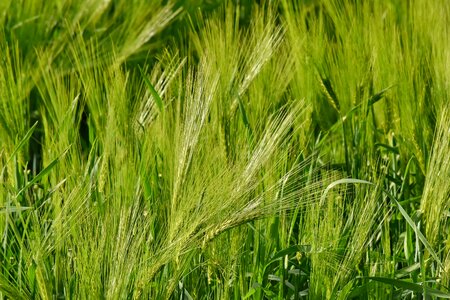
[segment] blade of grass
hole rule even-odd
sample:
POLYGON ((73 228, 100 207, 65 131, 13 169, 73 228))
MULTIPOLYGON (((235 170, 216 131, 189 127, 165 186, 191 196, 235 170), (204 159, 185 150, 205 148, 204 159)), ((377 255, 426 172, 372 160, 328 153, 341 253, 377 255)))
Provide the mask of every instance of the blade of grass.
POLYGON ((20 196, 24 191, 28 189, 40 180, 52 170, 52 169, 64 155, 68 152, 69 148, 67 148, 63 153, 48 164, 40 173, 35 176, 21 189, 17 192, 16 197, 20 196))
POLYGON ((20 141, 14 149, 12 153, 5 164, 5 165, 2 169, 2 176, 7 164, 9 163, 18 152, 25 144, 31 137, 33 133, 37 126, 38 122, 34 122, 36 123, 29 129, 25 135, 20 141))
POLYGON ((450 299, 450 294, 438 290, 414 283, 402 280, 390 278, 382 277, 362 277, 362 278, 371 280, 395 286, 402 289, 419 293, 424 294, 426 293, 428 296, 432 296, 441 298, 450 299))
POLYGON ((164 110, 164 105, 162 100, 158 93, 146 75, 141 67, 139 65, 139 69, 142 77, 146 85, 154 99, 157 106, 161 114, 164 110))

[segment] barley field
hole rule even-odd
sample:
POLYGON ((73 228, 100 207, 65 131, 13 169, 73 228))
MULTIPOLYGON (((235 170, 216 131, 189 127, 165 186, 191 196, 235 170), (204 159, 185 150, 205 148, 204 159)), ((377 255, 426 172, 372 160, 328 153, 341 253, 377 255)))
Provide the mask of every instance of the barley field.
POLYGON ((450 298, 450 0, 386 0, 382 1, 294 0, 258 1, 246 0, 0 0, 0 299, 435 299, 450 298))

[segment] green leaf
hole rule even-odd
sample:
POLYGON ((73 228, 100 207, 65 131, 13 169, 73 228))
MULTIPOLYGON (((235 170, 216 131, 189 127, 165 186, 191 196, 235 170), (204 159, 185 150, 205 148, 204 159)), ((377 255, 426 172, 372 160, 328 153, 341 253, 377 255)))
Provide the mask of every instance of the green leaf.
POLYGON ((443 265, 441 261, 434 250, 425 237, 417 227, 406 211, 396 199, 391 195, 385 191, 390 197, 392 201, 396 204, 400 212, 407 222, 413 229, 418 237, 425 247, 430 253, 430 254, 436 261, 441 268, 443 268, 443 265))
POLYGON ((3 173, 5 169, 7 164, 11 161, 18 152, 26 143, 31 137, 33 133, 37 126, 38 122, 35 122, 33 126, 29 129, 25 135, 20 141, 14 149, 11 155, 5 164, 2 170, 2 174, 3 173))
POLYGON ((68 147, 61 155, 56 158, 51 162, 38 174, 30 181, 20 190, 19 191, 16 196, 17 196, 21 195, 24 191, 28 189, 40 180, 51 171, 51 170, 58 162, 61 158, 62 157, 67 153, 68 149, 68 147))
POLYGON ((256 289, 255 288, 251 288, 248 292, 242 299, 244 300, 249 298, 256 293, 256 289))
POLYGON ((370 106, 381 100, 384 96, 384 95, 388 90, 392 88, 392 86, 390 86, 386 88, 375 94, 370 98, 368 103, 369 105, 370 106))
POLYGON ((249 122, 245 108, 245 107, 240 97, 238 96, 237 98, 239 106, 239 108, 242 118, 244 124, 247 130, 250 142, 252 141, 253 134, 252 129, 249 122))
MULTIPOLYGON (((395 276, 397 279, 403 277, 408 276, 413 272, 419 269, 420 269, 420 263, 416 263, 414 264, 406 267, 399 270, 395 273, 395 276)), ((406 253, 406 250, 405 251, 406 253)))
POLYGON ((420 285, 416 283, 406 281, 397 279, 382 277, 363 277, 363 278, 383 283, 395 286, 396 287, 401 289, 415 292, 420 293, 426 293, 428 297, 429 296, 433 296, 443 298, 450 299, 450 294, 439 290, 420 285))
POLYGON ((329 185, 327 187, 323 193, 320 200, 320 206, 324 203, 328 192, 336 186, 342 184, 352 184, 356 183, 365 184, 374 185, 374 184, 368 181, 356 179, 350 179, 346 178, 348 179, 343 179, 337 180, 333 182, 329 185))
POLYGON ((286 255, 292 254, 296 254, 298 252, 309 253, 311 250, 312 249, 310 245, 293 245, 293 246, 283 249, 279 251, 273 255, 269 264, 285 256, 286 255))
POLYGON ((161 113, 164 111, 164 107, 163 102, 161 98, 156 90, 146 75, 143 71, 141 67, 139 65, 139 69, 144 81, 155 101, 158 108, 161 113))
POLYGON ((386 144, 380 143, 375 143, 374 147, 384 148, 390 152, 395 154, 399 154, 399 152, 398 147, 393 147, 386 144))
POLYGON ((24 207, 11 206, 7 207, 0 207, 0 214, 7 214, 12 213, 19 212, 27 210, 32 209, 32 207, 24 207))

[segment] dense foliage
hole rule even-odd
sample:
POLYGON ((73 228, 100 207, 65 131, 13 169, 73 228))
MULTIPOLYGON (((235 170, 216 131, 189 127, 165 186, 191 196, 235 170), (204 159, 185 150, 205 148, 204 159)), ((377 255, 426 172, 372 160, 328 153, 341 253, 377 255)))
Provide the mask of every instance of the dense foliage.
POLYGON ((450 298, 450 2, 445 0, 340 1, 336 0, 260 1, 176 0, 1 0, 0 13, 0 299, 395 299, 450 298))

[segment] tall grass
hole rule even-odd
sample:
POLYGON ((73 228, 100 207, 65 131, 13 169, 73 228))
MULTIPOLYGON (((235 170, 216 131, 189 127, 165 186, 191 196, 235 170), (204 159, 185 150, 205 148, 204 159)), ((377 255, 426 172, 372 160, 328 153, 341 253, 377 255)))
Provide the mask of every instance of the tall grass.
POLYGON ((0 257, 0 299, 175 299, 407 299, 450 298, 449 184, 450 72, 449 35, 450 6, 447 1, 393 1, 376 2, 320 0, 302 1, 241 1, 225 3, 218 1, 3 1, 0 5, 0 257))

